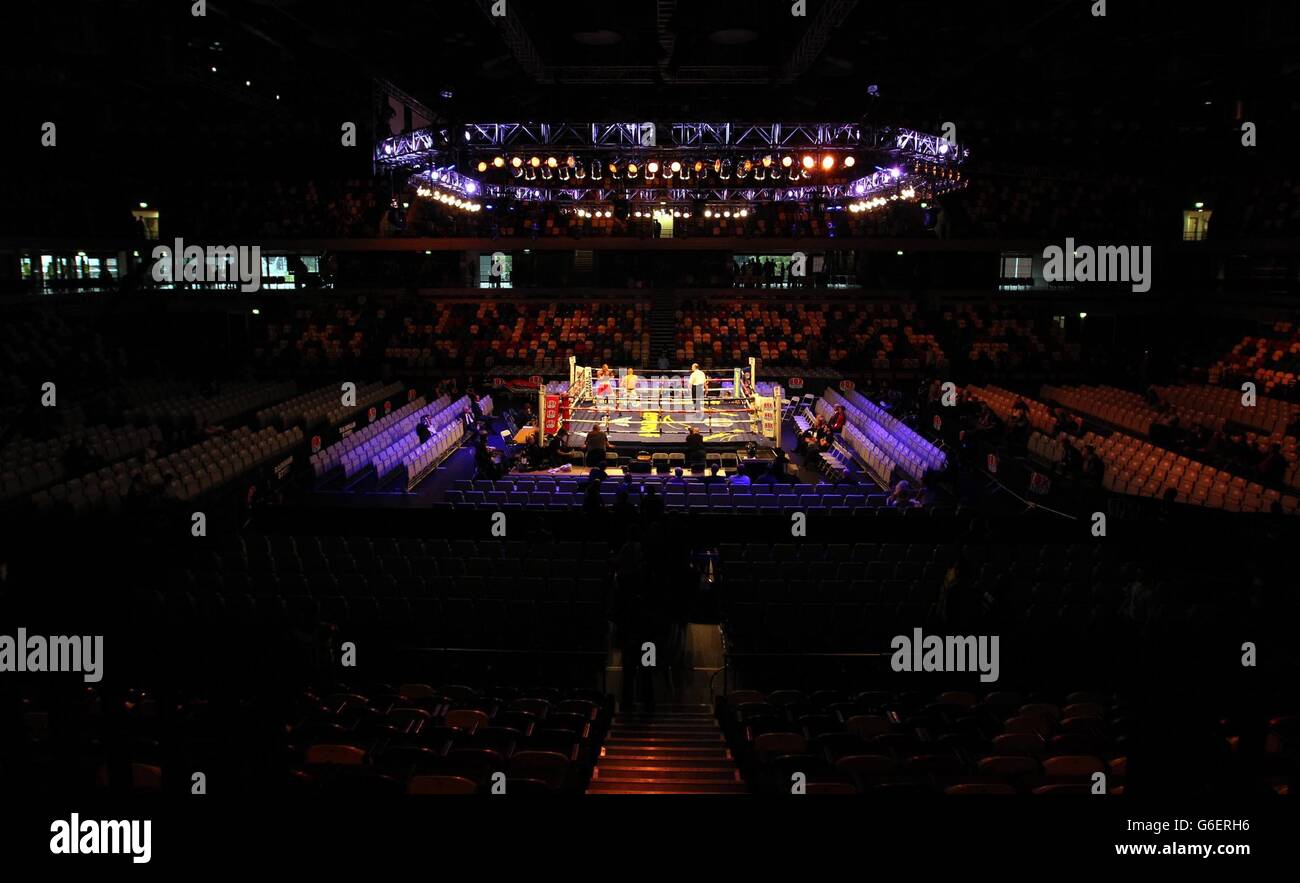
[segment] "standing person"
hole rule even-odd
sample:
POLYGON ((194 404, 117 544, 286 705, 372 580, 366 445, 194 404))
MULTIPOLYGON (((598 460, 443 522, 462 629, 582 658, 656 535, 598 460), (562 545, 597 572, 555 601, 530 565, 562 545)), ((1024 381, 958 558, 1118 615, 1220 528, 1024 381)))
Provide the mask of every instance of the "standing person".
POLYGON ((689 376, 689 382, 691 387, 693 403, 696 411, 702 412, 703 410, 707 384, 707 378, 698 363, 693 363, 691 367, 691 373, 689 376))
POLYGON ((630 367, 623 379, 622 387, 624 395, 624 406, 630 410, 635 411, 639 408, 639 400, 637 388, 639 379, 635 373, 635 369, 630 367))
POLYGON ((612 406, 615 399, 616 384, 615 379, 615 373, 606 362, 598 370, 596 376, 596 384, 598 389, 609 390, 597 396, 603 410, 608 411, 612 410, 612 406))

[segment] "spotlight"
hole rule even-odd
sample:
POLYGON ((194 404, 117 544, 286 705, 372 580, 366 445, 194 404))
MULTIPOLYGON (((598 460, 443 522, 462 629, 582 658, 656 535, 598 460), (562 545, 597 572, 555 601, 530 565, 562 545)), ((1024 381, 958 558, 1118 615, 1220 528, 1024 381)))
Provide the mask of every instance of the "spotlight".
POLYGON ((576 166, 576 158, 571 155, 566 158, 566 166, 571 169, 576 166))
POLYGON ((630 177, 637 175, 638 168, 635 163, 629 163, 627 167, 627 172, 630 177))
POLYGON ((769 155, 762 158, 762 164, 764 168, 769 168, 772 164, 772 157, 769 155))
POLYGON ((612 211, 607 209, 604 213, 604 217, 608 218, 612 217, 612 211))
POLYGON ((502 168, 505 163, 504 157, 498 156, 493 159, 493 166, 496 168, 502 168))
POLYGON ((854 166, 856 162, 856 158, 851 155, 845 157, 844 161, 844 165, 846 168, 850 168, 854 166))
POLYGON ((730 210, 725 210, 723 214, 725 218, 730 218, 732 214, 730 210))
POLYGON ((809 155, 804 155, 802 159, 802 164, 805 169, 811 170, 815 164, 815 160, 813 156, 809 155))
POLYGON ((788 168, 792 166, 793 160, 792 156, 786 155, 781 159, 782 166, 788 168))
POLYGON ((704 212, 704 218, 710 218, 714 215, 711 209, 706 209, 704 212))
POLYGON ((477 170, 480 172, 485 172, 487 169, 487 163, 484 161, 480 161, 477 165, 477 170))
POLYGON ((618 170, 617 163, 613 162, 608 164, 608 169, 611 174, 617 174, 618 170))
POLYGON ((828 154, 822 157, 821 164, 823 171, 831 171, 835 165, 835 156, 828 154))
POLYGON ((701 173, 704 169, 704 162, 697 160, 694 164, 694 169, 697 173, 701 173))
POLYGON ((521 167, 523 162, 521 157, 516 156, 511 159, 511 163, 512 167, 517 169, 521 167))
POLYGON ((681 163, 675 160, 671 163, 670 168, 673 173, 677 173, 681 171, 681 163))
POLYGON ((636 210, 633 215, 637 218, 638 218, 642 217, 642 213, 640 210, 636 210))
POLYGON ((553 169, 558 166, 558 162, 556 157, 551 156, 546 159, 546 163, 548 167, 553 169))
POLYGON ((648 175, 653 175, 658 173, 659 169, 659 165, 656 161, 652 161, 647 164, 647 171, 648 175))
POLYGON ((541 164, 541 160, 538 156, 534 156, 530 158, 529 163, 533 168, 538 168, 541 164))

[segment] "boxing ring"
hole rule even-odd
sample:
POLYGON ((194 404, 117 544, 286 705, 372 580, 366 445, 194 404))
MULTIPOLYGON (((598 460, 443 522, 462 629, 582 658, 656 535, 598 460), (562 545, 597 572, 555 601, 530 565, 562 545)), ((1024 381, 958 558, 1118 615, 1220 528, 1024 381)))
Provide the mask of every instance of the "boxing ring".
MULTIPOLYGON (((770 395, 759 394, 755 386, 756 361, 750 358, 748 366, 728 369, 702 369, 706 383, 691 384, 691 369, 651 370, 643 375, 628 367, 579 366, 571 357, 569 386, 546 433, 551 435, 560 424, 568 424, 571 445, 580 446, 596 424, 604 426, 611 442, 632 447, 682 447, 692 426, 700 431, 706 445, 732 448, 753 443, 770 446, 779 444, 780 387, 773 388, 770 395)), ((556 410, 557 403, 542 392, 542 414, 556 410)))

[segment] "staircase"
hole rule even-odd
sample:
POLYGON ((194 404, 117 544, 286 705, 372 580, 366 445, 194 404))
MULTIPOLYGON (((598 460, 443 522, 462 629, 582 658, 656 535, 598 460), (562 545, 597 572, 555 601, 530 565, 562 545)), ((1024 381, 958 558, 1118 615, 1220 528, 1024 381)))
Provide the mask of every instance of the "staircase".
POLYGON ((660 705, 653 717, 644 714, 620 712, 615 717, 587 792, 591 794, 743 794, 747 791, 708 704, 660 705))
MULTIPOLYGON (((648 366, 652 369, 657 367, 659 356, 666 352, 671 363, 675 360, 677 319, 676 315, 677 305, 676 300, 670 292, 656 291, 653 296, 651 314, 649 318, 651 334, 650 352, 646 358, 648 366)), ((690 366, 671 364, 671 368, 680 369, 690 366)))

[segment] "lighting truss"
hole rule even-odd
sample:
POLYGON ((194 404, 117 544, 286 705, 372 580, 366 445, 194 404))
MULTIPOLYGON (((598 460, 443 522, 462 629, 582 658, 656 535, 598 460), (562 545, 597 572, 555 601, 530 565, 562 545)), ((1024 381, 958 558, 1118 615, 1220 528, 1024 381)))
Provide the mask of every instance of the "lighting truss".
POLYGON ((960 163, 969 153, 941 136, 901 127, 850 123, 788 123, 676 122, 665 126, 639 121, 633 122, 552 123, 542 122, 473 122, 454 127, 428 127, 382 140, 373 151, 376 167, 403 167, 428 164, 457 150, 467 149, 477 156, 486 151, 531 148, 564 149, 574 151, 605 149, 642 149, 668 154, 689 150, 777 151, 867 149, 896 152, 900 158, 960 163), (667 133, 667 139, 658 139, 661 130, 667 133))

